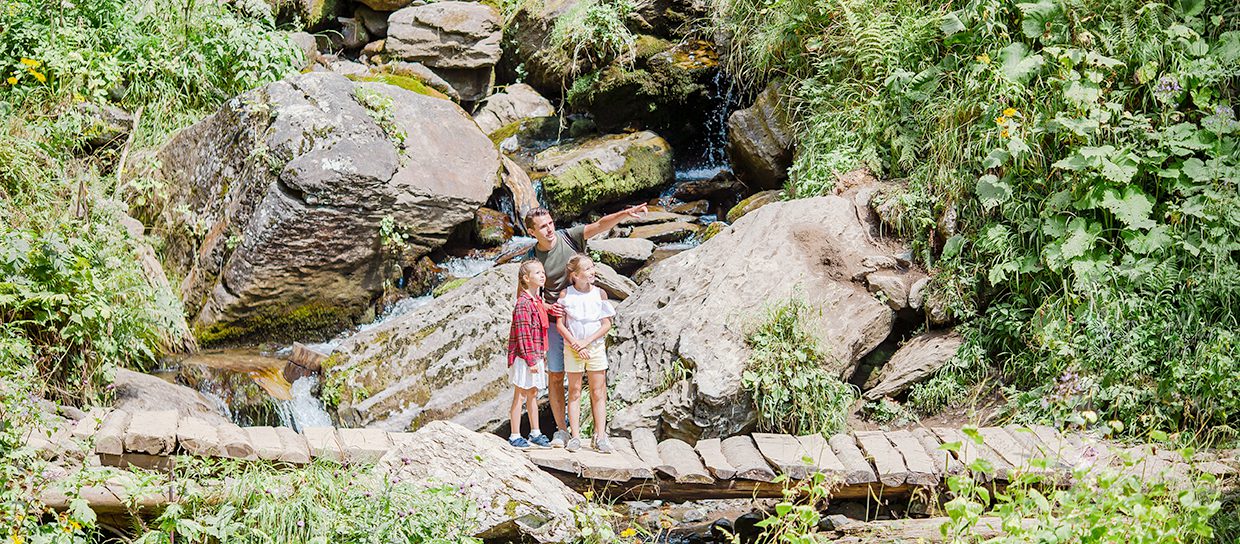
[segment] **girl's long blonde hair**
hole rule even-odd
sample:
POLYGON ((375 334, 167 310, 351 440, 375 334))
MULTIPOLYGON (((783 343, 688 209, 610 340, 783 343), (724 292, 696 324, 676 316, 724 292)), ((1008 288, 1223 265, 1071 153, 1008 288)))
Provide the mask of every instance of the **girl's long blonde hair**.
POLYGON ((523 262, 520 267, 518 274, 517 292, 516 293, 518 299, 522 291, 525 290, 525 285, 527 277, 532 273, 534 267, 542 267, 542 263, 539 261, 531 259, 523 262))
POLYGON ((570 258, 566 267, 566 275, 570 283, 572 283, 574 274, 575 274, 585 267, 586 264, 594 264, 593 260, 587 255, 583 253, 579 253, 570 258))

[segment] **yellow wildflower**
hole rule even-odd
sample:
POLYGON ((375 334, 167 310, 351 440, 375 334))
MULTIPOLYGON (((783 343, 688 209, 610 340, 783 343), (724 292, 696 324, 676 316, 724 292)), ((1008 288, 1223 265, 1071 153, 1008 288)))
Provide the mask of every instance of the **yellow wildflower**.
POLYGON ((636 535, 637 531, 631 527, 625 529, 620 532, 619 536, 623 538, 630 538, 636 535))
POLYGON ((977 61, 983 64, 990 64, 991 60, 988 54, 983 53, 983 54, 976 57, 977 61))
POLYGON ((1002 125, 1006 124, 1007 120, 1007 118, 1003 116, 999 116, 995 118, 994 122, 998 125, 1002 125))
POLYGON ((20 535, 16 534, 12 534, 14 535, 11 535, 11 544, 24 544, 24 538, 20 535))
POLYGON ((31 74, 35 77, 35 79, 42 83, 46 82, 46 76, 38 71, 30 70, 31 74))
POLYGON ((6 80, 9 85, 15 85, 18 83, 18 79, 16 77, 10 76, 6 80))
POLYGON ((1017 110, 1014 109, 1009 107, 1004 110, 1003 109, 1002 115, 1008 117, 1013 117, 1017 114, 1017 110))
POLYGON ((586 490, 583 494, 584 498, 589 501, 593 500, 594 494, 592 490, 586 490))
POLYGON ((1009 137, 1009 131, 1005 129, 1001 133, 1001 137, 1005 138, 1009 137))
POLYGON ((27 66, 31 68, 35 68, 43 64, 39 61, 22 57, 19 62, 22 64, 27 66))

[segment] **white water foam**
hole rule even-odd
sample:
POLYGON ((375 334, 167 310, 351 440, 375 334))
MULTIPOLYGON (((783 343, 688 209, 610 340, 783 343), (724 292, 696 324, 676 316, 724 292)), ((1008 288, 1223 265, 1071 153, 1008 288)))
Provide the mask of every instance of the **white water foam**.
POLYGON ((333 423, 320 400, 311 393, 318 382, 317 376, 311 375, 297 379, 291 386, 292 399, 287 401, 276 401, 276 410, 282 426, 290 427, 300 432, 309 427, 332 427, 333 423))

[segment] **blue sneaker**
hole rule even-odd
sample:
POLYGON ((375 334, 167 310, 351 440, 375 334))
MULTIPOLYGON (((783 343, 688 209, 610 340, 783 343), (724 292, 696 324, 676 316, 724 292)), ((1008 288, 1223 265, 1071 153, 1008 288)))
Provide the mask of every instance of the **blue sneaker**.
POLYGON ((533 444, 543 448, 547 448, 551 447, 551 442, 549 438, 545 435, 540 432, 540 433, 530 435, 528 441, 533 444))
POLYGON ((515 437, 508 440, 509 444, 514 447, 523 450, 529 449, 531 445, 529 441, 522 437, 515 437))

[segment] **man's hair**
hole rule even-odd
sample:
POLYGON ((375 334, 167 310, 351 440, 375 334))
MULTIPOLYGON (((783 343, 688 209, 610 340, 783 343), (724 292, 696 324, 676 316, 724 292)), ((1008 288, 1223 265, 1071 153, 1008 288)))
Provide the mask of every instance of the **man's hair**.
POLYGON ((551 215, 550 211, 541 207, 531 209, 527 212, 524 218, 524 224, 527 230, 532 230, 534 227, 534 220, 536 217, 547 216, 551 215))

